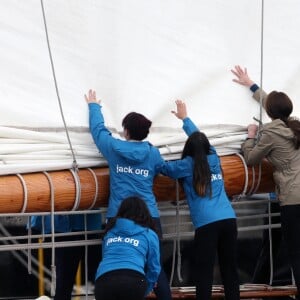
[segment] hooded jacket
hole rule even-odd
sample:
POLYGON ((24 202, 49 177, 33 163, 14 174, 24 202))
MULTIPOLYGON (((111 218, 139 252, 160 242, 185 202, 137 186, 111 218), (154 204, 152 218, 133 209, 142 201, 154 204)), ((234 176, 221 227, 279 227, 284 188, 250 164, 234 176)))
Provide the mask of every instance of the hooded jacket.
MULTIPOLYGON (((275 119, 270 122, 263 125, 259 133, 259 139, 247 139, 242 145, 242 150, 247 164, 251 165, 255 165, 261 162, 263 158, 266 158, 271 164, 273 168, 273 176, 276 187, 276 192, 281 205, 289 205, 300 204, 300 150, 296 150, 294 144, 294 133, 283 121, 279 119, 275 119)), ((264 105, 267 94, 260 89, 257 89, 254 93, 253 97, 258 101, 262 91, 264 105)))
MULTIPOLYGON (((226 219, 237 218, 225 191, 224 182, 219 158, 214 147, 210 147, 210 153, 207 157, 211 172, 211 176, 212 198, 208 195, 204 197, 200 197, 195 191, 193 185, 193 175, 194 161, 192 157, 188 156, 180 160, 166 162, 164 167, 162 173, 173 178, 183 178, 183 186, 188 203, 193 224, 195 229, 213 222, 226 219)), ((188 136, 194 132, 199 130, 195 125, 188 117, 183 120, 183 128, 188 136)))
MULTIPOLYGON (((85 230, 85 225, 84 214, 73 214, 75 215, 69 214, 71 215, 54 215, 54 232, 59 233, 81 231, 85 230)), ((30 222, 28 226, 35 230, 42 232, 40 233, 48 234, 52 232, 51 227, 51 218, 50 214, 45 216, 32 216, 30 222)), ((102 223, 101 212, 93 214, 86 214, 86 230, 100 230, 102 227, 102 223)))
POLYGON ((95 143, 103 156, 108 161, 110 177, 110 192, 107 215, 108 218, 113 217, 117 214, 118 209, 122 200, 130 196, 137 196, 143 199, 147 205, 152 217, 159 217, 159 213, 155 197, 152 190, 154 177, 160 172, 164 162, 160 154, 158 149, 146 141, 127 141, 115 138, 111 134, 104 124, 104 120, 100 105, 96 103, 89 103, 89 114, 90 130, 95 143))
POLYGON ((122 218, 118 218, 115 225, 104 237, 102 245, 102 260, 99 265, 96 274, 96 279, 102 275, 113 270, 126 269, 134 270, 144 275, 147 282, 146 296, 153 288, 155 283, 156 283, 161 270, 160 263, 159 240, 157 235, 153 230, 139 225, 128 219, 122 218))

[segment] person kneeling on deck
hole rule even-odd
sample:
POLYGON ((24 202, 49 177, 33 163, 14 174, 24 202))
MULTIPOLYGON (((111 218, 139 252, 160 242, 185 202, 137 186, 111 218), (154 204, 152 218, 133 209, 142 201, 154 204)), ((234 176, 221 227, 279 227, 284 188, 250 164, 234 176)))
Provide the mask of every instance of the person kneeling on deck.
POLYGON ((111 219, 107 225, 102 245, 102 260, 99 265, 96 273, 95 292, 96 300, 119 300, 124 299, 137 300, 141 300, 152 291, 157 281, 161 271, 160 260, 159 241, 158 236, 155 231, 155 225, 152 219, 149 211, 144 201, 137 197, 130 197, 122 201, 116 217, 111 219))

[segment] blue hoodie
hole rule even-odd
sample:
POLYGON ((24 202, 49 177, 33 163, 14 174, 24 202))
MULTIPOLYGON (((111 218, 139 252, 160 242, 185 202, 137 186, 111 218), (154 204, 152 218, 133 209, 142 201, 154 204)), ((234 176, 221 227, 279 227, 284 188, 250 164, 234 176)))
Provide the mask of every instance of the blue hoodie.
POLYGON ((89 115, 90 129, 95 143, 102 154, 108 162, 110 177, 110 194, 107 215, 108 218, 113 217, 117 214, 118 209, 122 200, 130 196, 136 196, 142 198, 146 203, 152 217, 159 217, 159 213, 155 197, 153 193, 153 181, 155 176, 160 172, 164 162, 157 148, 153 146, 148 142, 144 141, 128 141, 122 140, 112 137, 111 132, 105 127, 104 120, 101 110, 101 106, 96 103, 89 103, 89 115))
MULTIPOLYGON (((237 218, 225 191, 224 182, 219 158, 214 147, 211 147, 210 151, 211 153, 207 157, 211 172, 212 198, 208 195, 204 197, 200 197, 195 191, 193 187, 193 172, 194 162, 192 157, 188 156, 181 160, 167 162, 164 167, 162 173, 173 178, 183 178, 183 186, 188 203, 193 224, 195 228, 197 228, 216 221, 226 219, 237 218)), ((183 120, 183 128, 187 135, 190 135, 194 132, 199 130, 195 125, 188 117, 183 120)))
POLYGON ((151 292, 157 280, 161 270, 160 262, 159 241, 157 234, 150 229, 139 225, 128 219, 122 218, 118 218, 115 225, 104 237, 102 245, 102 260, 99 265, 96 274, 96 279, 106 273, 114 270, 127 269, 134 270, 146 276, 147 286, 146 295, 151 292))
MULTIPOLYGON (((85 229, 84 222, 84 214, 77 214, 71 215, 54 215, 54 227, 55 227, 54 231, 57 233, 71 232, 78 231, 82 231, 85 229)), ((32 216, 31 219, 31 225, 30 223, 31 228, 44 233, 47 234, 51 233, 51 216, 47 214, 44 218, 44 229, 42 222, 42 216, 32 216)), ((86 220, 87 224, 87 230, 98 230, 102 229, 102 220, 100 212, 93 214, 87 214, 86 220)))

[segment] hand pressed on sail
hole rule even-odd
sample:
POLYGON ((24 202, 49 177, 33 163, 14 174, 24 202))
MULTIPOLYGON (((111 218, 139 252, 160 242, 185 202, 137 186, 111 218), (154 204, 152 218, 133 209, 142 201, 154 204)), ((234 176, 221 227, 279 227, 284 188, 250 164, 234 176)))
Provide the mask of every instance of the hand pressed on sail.
POLYGON ((101 100, 97 100, 96 95, 96 91, 95 91, 91 89, 90 89, 87 96, 86 93, 84 96, 87 103, 96 103, 100 104, 101 102, 101 100))

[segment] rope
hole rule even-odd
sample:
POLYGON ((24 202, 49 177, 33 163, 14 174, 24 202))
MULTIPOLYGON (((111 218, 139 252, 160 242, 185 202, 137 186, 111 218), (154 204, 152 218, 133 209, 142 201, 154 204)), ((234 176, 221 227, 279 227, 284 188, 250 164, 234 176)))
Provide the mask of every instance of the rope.
MULTIPOLYGON (((12 236, 0 222, 0 231, 7 237, 9 237, 9 242, 8 241, 2 240, 2 243, 8 246, 10 241, 11 244, 16 245, 20 245, 20 244, 15 238, 15 236, 12 236)), ((10 249, 7 251, 11 251, 11 254, 24 266, 26 266, 26 260, 19 254, 19 250, 24 256, 27 256, 25 249, 10 249)), ((30 274, 34 275, 38 280, 39 275, 37 271, 33 268, 30 274)), ((36 265, 38 265, 38 261, 33 255, 31 258, 31 262, 32 262, 36 265)), ((48 285, 49 287, 49 280, 46 278, 45 277, 46 289, 48 285)), ((44 267, 43 266, 44 270, 47 274, 50 274, 48 269, 44 267)), ((31 244, 28 244, 27 247, 30 247, 31 244)), ((25 246, 23 243, 22 246, 23 244, 25 248, 25 246)), ((28 261, 27 264, 28 266, 28 261)))
POLYGON ((252 166, 252 183, 251 187, 248 192, 247 195, 248 196, 253 194, 254 187, 255 183, 255 176, 256 178, 255 173, 255 168, 256 167, 252 166))
POLYGON ((258 167, 258 178, 256 186, 253 192, 254 195, 257 191, 260 185, 261 181, 262 168, 262 164, 260 163, 258 167))
MULTIPOLYGON (((27 206, 28 202, 28 191, 26 183, 24 179, 21 174, 16 174, 20 181, 22 185, 23 191, 24 192, 23 205, 21 210, 20 213, 25 213, 26 211, 27 206)), ((30 248, 28 248, 27 263, 27 268, 28 274, 32 274, 32 252, 30 248)), ((28 246, 31 242, 31 226, 29 226, 28 230, 27 241, 28 246)), ((31 218, 29 215, 28 221, 30 225, 31 223, 31 218)))
POLYGON ((180 221, 179 206, 179 184, 177 179, 176 181, 176 224, 177 242, 177 274, 179 282, 183 282, 183 279, 181 275, 181 253, 180 236, 180 232, 179 225, 180 221))
POLYGON ((40 0, 41 4, 42 13, 45 32, 47 44, 48 51, 50 60, 52 73, 56 92, 57 97, 61 115, 65 130, 67 138, 71 152, 73 159, 73 164, 74 168, 77 168, 77 163, 74 150, 71 141, 69 134, 68 127, 67 127, 62 107, 61 98, 60 98, 58 86, 55 71, 53 59, 52 55, 51 50, 48 32, 47 24, 44 6, 43 0, 40 0))
POLYGON ((25 180, 24 179, 21 174, 16 174, 19 179, 21 182, 23 189, 24 194, 23 205, 21 211, 21 213, 25 213, 26 211, 28 200, 28 192, 25 180))
MULTIPOLYGON (((87 288, 88 284, 88 247, 87 243, 85 243, 85 285, 87 288)), ((84 233, 85 239, 86 242, 87 240, 88 239, 87 232, 87 216, 88 215, 84 214, 84 229, 85 235, 84 233)), ((85 294, 85 299, 88 300, 88 290, 86 287, 85 294)))
POLYGON ((181 250, 180 241, 180 234, 179 225, 180 221, 179 208, 179 187, 178 180, 176 180, 176 207, 175 228, 176 237, 173 239, 173 246, 172 261, 172 265, 170 279, 170 285, 172 285, 173 280, 175 271, 176 255, 177 252, 177 274, 179 282, 183 282, 183 280, 181 274, 181 255, 180 248, 181 250))
MULTIPOLYGON (((28 274, 32 274, 32 249, 29 247, 27 251, 28 251, 27 260, 27 266, 28 274)), ((27 237, 28 236, 27 242, 28 246, 32 241, 31 236, 32 238, 31 221, 31 216, 29 216, 28 219, 28 224, 30 224, 30 225, 27 232, 28 232, 28 233, 27 237)))
POLYGON ((74 204, 72 209, 70 210, 74 211, 78 209, 80 203, 81 195, 81 188, 80 179, 78 173, 78 171, 71 169, 70 170, 70 171, 73 176, 75 184, 75 188, 76 192, 74 204))
POLYGON ((51 209, 51 250, 52 248, 51 255, 51 296, 55 296, 56 284, 56 275, 55 256, 55 226, 54 213, 55 209, 54 200, 55 202, 54 195, 54 186, 52 180, 50 176, 47 172, 43 172, 47 178, 49 183, 50 189, 51 209))
MULTIPOLYGON (((263 58, 264 43, 263 45, 264 39, 264 0, 262 0, 261 3, 261 37, 260 60, 260 85, 261 89, 260 94, 260 121, 262 121, 262 109, 263 111, 262 98, 263 80, 263 58)), ((261 126, 261 123, 260 124, 261 126)))
POLYGON ((239 200, 244 197, 245 197, 247 191, 249 179, 248 176, 249 178, 248 168, 244 158, 240 153, 236 153, 236 154, 241 160, 243 164, 244 168, 245 176, 245 180, 243 190, 241 194, 237 197, 237 200, 239 200))
POLYGON ((99 189, 99 187, 97 177, 93 169, 89 168, 86 168, 90 171, 94 178, 95 184, 95 195, 92 203, 88 209, 90 210, 90 209, 94 208, 95 205, 97 200, 99 189))
POLYGON ((270 264, 270 273, 269 284, 272 285, 273 281, 273 276, 274 272, 273 267, 273 252, 272 235, 272 231, 271 224, 272 226, 271 211, 271 199, 269 199, 268 206, 268 222, 269 228, 268 226, 269 240, 269 246, 270 264))

